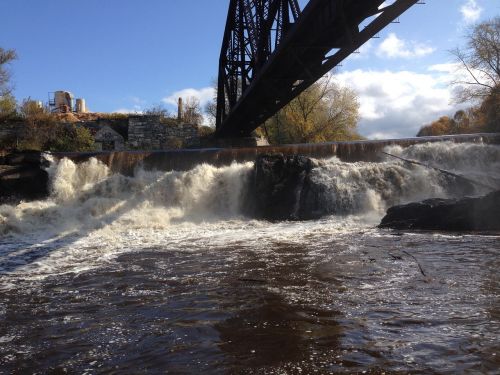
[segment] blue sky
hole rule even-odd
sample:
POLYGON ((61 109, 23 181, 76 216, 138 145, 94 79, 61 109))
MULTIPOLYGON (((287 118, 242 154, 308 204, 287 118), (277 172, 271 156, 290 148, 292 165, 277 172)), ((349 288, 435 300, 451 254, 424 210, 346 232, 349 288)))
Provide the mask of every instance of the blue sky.
MULTIPOLYGON (((29 97, 46 101, 48 91, 66 90, 86 99, 89 109, 100 112, 137 111, 162 103, 173 110, 174 99, 179 96, 196 96, 204 103, 212 97, 212 82, 216 78, 219 53, 229 0, 88 0, 84 1, 40 0, 0 0, 0 13, 7 16, 2 21, 0 36, 0 47, 17 49, 19 59, 11 65, 16 98, 21 99, 29 97)), ((426 0, 426 5, 416 5, 401 17, 399 24, 392 24, 380 34, 380 39, 374 39, 361 49, 361 53, 350 57, 336 73, 338 81, 355 89, 359 95, 361 106, 360 133, 370 138, 404 137, 414 135, 422 125, 442 115, 451 113, 459 107, 451 102, 452 94, 447 84, 452 78, 454 68, 449 50, 463 44, 463 37, 470 25, 500 14, 500 0, 426 0)))

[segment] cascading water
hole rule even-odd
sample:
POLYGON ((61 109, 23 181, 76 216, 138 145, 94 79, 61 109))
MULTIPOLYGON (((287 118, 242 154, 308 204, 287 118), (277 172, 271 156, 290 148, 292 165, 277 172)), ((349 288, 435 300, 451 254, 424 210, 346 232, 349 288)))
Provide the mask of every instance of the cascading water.
MULTIPOLYGON (((351 372, 366 369, 433 371, 444 368, 442 357, 451 344, 458 363, 471 371, 497 364, 495 334, 500 327, 497 317, 500 305, 498 298, 498 237, 420 233, 399 235, 375 228, 389 206, 434 197, 453 197, 464 193, 455 181, 435 170, 409 164, 389 157, 384 162, 345 163, 336 158, 317 160, 311 174, 318 200, 328 216, 318 220, 273 223, 248 217, 248 191, 254 163, 235 163, 225 168, 202 164, 188 171, 146 171, 138 167, 132 177, 111 172, 106 165, 94 159, 78 165, 67 159, 52 162, 49 171, 52 192, 48 200, 0 206, 0 319, 7 323, 0 323, 0 366, 9 371, 38 368, 46 371, 65 368, 95 372, 129 368, 140 371, 151 361, 160 369, 183 372, 197 369, 277 373, 299 371, 351 372), (89 349, 72 349, 51 359, 48 353, 66 345, 64 340, 81 340, 89 349), (47 332, 34 333, 45 325, 51 326, 55 341, 47 342, 47 332), (143 345, 142 355, 132 356, 134 341, 143 345), (19 343, 28 336, 32 337, 28 349, 19 350, 19 343), (26 317, 36 310, 46 312, 26 324, 26 317), (169 359, 154 354, 157 347, 170 351, 169 359), (476 336, 482 343, 482 354, 474 350, 476 336), (415 265, 415 258, 423 259, 423 273, 415 265), (135 331, 125 331, 132 323, 138 321, 135 331), (93 317, 86 317, 81 310, 91 310, 93 317), (80 334, 71 330, 83 326, 80 334), (14 311, 24 311, 18 319, 14 311)), ((500 146, 444 142, 407 146, 387 146, 385 152, 420 161, 500 188, 500 146)), ((485 188, 475 187, 469 194, 486 194, 485 188)))
MULTIPOLYGON (((242 207, 253 163, 234 164, 230 166, 217 168, 206 164, 202 164, 187 172, 146 171, 138 168, 134 176, 130 177, 111 173, 108 167, 94 159, 78 165, 66 158, 53 163, 49 169, 51 180, 51 195, 49 200, 21 204, 17 207, 3 206, 0 212, 0 231, 5 234, 24 233, 46 230, 56 233, 86 230, 109 225, 124 229, 129 226, 142 227, 168 228, 182 222, 198 222, 231 219, 243 219, 242 207)), ((389 158, 383 163, 344 163, 335 158, 319 160, 312 172, 312 180, 323 187, 321 192, 332 213, 347 214, 362 214, 375 213, 380 216, 391 205, 433 197, 447 197, 454 193, 446 176, 435 170, 411 165, 389 158)), ((386 147, 389 153, 411 159, 419 160, 493 186, 498 186, 500 179, 500 147, 474 144, 458 144, 447 142, 417 145, 404 149, 398 146, 386 147)), ((476 193, 485 193, 479 187, 476 193)))

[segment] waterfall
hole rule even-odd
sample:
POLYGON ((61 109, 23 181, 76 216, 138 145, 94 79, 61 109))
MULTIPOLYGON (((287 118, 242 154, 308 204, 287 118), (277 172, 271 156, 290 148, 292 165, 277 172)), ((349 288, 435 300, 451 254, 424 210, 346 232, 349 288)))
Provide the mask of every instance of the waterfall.
MULTIPOLYGON (((148 171, 137 167, 132 177, 112 172, 108 166, 93 158, 78 165, 68 159, 54 160, 48 169, 51 181, 51 194, 48 200, 22 203, 17 206, 0 205, 0 233, 26 233, 43 230, 55 233, 66 233, 108 226, 169 228, 183 222, 198 223, 217 220, 244 219, 246 213, 243 207, 249 205, 247 192, 253 168, 252 162, 236 163, 221 167, 201 163, 189 171, 148 171)), ((383 162, 364 162, 346 163, 334 157, 327 159, 316 160, 310 178, 314 186, 316 205, 323 207, 326 214, 374 214, 381 216, 390 205, 433 197, 449 197, 465 193, 454 188, 457 183, 435 170, 409 164, 387 157, 383 162)), ((500 186, 500 146, 479 144, 440 142, 413 145, 409 147, 387 146, 386 151, 406 158, 415 159, 496 186, 500 186)), ((485 193, 479 189, 470 194, 485 193)))

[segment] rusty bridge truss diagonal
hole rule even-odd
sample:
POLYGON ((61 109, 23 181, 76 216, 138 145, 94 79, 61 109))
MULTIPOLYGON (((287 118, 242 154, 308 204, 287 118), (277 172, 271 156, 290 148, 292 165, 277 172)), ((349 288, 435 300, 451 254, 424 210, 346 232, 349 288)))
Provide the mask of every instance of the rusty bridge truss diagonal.
POLYGON ((421 0, 396 0, 389 5, 383 6, 384 0, 312 0, 301 10, 297 0, 230 0, 219 64, 217 90, 216 135, 220 137, 245 137, 320 78, 330 71, 371 38, 375 36, 390 23, 395 22, 402 13, 421 0), (360 28, 360 23, 369 22, 365 27, 360 28))

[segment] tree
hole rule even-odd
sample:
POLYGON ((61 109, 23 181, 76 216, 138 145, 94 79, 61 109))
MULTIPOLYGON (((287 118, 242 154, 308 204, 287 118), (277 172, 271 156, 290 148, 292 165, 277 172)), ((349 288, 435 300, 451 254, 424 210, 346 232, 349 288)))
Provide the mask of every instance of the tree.
POLYGON ((207 115, 208 119, 209 122, 212 127, 215 127, 216 120, 217 106, 216 98, 213 100, 208 102, 205 106, 204 111, 207 115))
POLYGON ((421 128, 417 136, 487 132, 500 132, 500 17, 498 16, 490 20, 476 25, 467 36, 467 43, 464 49, 458 48, 452 52, 455 56, 461 68, 464 78, 451 83, 457 86, 457 101, 462 102, 473 101, 473 106, 465 110, 457 111, 453 118, 444 116, 430 124, 421 128))
POLYGON ((288 104, 274 116, 264 124, 263 129, 266 136, 271 144, 296 143, 309 143, 358 139, 362 138, 356 132, 356 128, 359 117, 359 106, 357 95, 352 89, 340 86, 332 80, 332 76, 328 75, 311 86, 288 104))
POLYGON ((436 136, 458 134, 468 134, 486 131, 483 118, 483 109, 480 107, 472 107, 465 110, 459 110, 454 114, 453 119, 447 116, 443 116, 430 124, 422 127, 416 136, 436 136))
POLYGON ((146 115, 154 116, 158 116, 161 118, 171 118, 171 114, 168 109, 167 109, 161 104, 157 104, 159 105, 154 105, 151 107, 147 109, 145 109, 143 113, 146 115))
POLYGON ((94 138, 87 128, 73 124, 62 126, 60 125, 56 127, 54 136, 47 140, 45 144, 42 147, 43 150, 55 151, 56 152, 81 152, 94 150, 94 138))
POLYGON ((198 135, 203 138, 209 137, 213 135, 215 131, 215 129, 214 127, 202 125, 198 129, 198 135))
POLYGON ((496 88, 500 87, 500 15, 490 20, 476 25, 467 36, 467 43, 464 49, 457 48, 452 52, 465 74, 465 78, 454 81, 453 84, 458 85, 457 99, 461 102, 472 100, 483 100, 491 94, 496 88))
POLYGON ((192 97, 188 97, 183 104, 183 121, 190 124, 194 124, 198 125, 203 122, 203 118, 199 99, 192 97))
POLYGON ((13 50, 6 50, 0 47, 0 98, 11 93, 10 78, 10 72, 6 68, 7 64, 8 64, 17 58, 17 53, 13 50))
POLYGON ((500 132, 500 86, 497 86, 490 94, 486 99, 484 99, 480 106, 477 110, 477 120, 478 126, 482 131, 487 132, 500 132))
POLYGON ((11 119, 13 117, 17 114, 17 103, 14 97, 10 94, 6 94, 4 95, 0 95, 0 121, 5 120, 11 119))
POLYGON ((218 83, 217 79, 212 79, 212 83, 213 91, 214 94, 212 100, 206 103, 205 107, 204 108, 204 112, 207 116, 206 117, 208 122, 210 126, 214 128, 213 133, 215 130, 216 121, 217 113, 217 103, 218 87, 218 83))
POLYGON ((443 135, 452 134, 453 120, 447 116, 442 116, 437 120, 428 125, 421 128, 417 135, 418 137, 427 136, 439 136, 443 135))
POLYGON ((23 101, 20 106, 19 111, 20 115, 24 118, 26 119, 38 116, 39 115, 46 114, 47 110, 36 102, 29 98, 24 100, 23 101))

